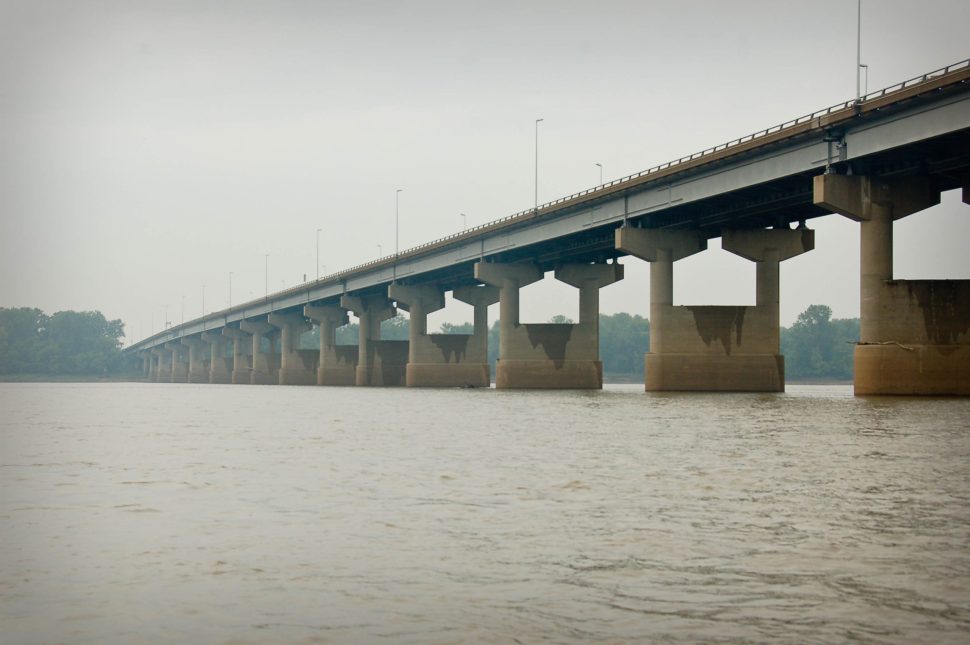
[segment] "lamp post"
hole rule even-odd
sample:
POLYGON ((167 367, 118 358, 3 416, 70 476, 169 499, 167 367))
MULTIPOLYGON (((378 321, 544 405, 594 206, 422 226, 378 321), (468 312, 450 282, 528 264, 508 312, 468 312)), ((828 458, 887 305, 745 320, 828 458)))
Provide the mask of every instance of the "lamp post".
POLYGON ((319 235, 322 229, 317 227, 316 232, 316 278, 318 282, 320 278, 319 247, 319 235))
POLYGON ((857 0, 857 65, 856 69, 857 91, 857 102, 861 102, 861 91, 860 87, 861 75, 861 0, 857 0))
POLYGON ((538 118, 535 122, 535 183, 534 181, 535 197, 534 203, 536 211, 538 209, 538 137, 539 123, 543 121, 543 118, 538 118))
POLYGON ((603 166, 602 164, 598 162, 594 164, 599 168, 599 185, 603 185, 603 166))
POLYGON ((375 245, 377 246, 379 253, 379 260, 382 259, 383 255, 382 254, 382 245, 380 244, 375 245))
POLYGON ((231 309, 232 305, 232 280, 233 272, 230 271, 228 276, 229 280, 228 285, 228 308, 231 309))
POLYGON ((461 213, 460 216, 462 217, 463 223, 463 227, 462 229, 463 231, 467 229, 467 218, 465 213, 461 213))
POLYGON ((865 70, 865 79, 863 88, 863 92, 862 96, 865 97, 868 93, 868 64, 860 64, 859 67, 865 70))
POLYGON ((205 290, 206 286, 204 283, 202 286, 202 322, 203 330, 205 330, 205 290))
POLYGON ((264 276, 265 294, 265 298, 268 299, 268 261, 269 255, 267 252, 264 256, 264 276))
POLYGON ((184 324, 184 312, 185 296, 183 293, 181 300, 181 324, 185 325, 184 324))

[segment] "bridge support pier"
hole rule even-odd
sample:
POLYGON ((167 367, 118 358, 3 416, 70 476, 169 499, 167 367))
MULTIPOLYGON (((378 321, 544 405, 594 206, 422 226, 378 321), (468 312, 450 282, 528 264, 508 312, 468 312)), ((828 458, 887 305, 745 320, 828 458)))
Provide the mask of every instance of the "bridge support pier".
POLYGON ((171 353, 161 347, 155 347, 151 349, 152 361, 152 371, 150 377, 151 382, 171 382, 171 353))
POLYGON ((621 279, 624 275, 620 264, 571 264, 556 269, 556 278, 580 289, 580 322, 576 324, 520 324, 519 319, 519 289, 542 278, 542 273, 536 264, 516 264, 478 263, 475 267, 475 278, 500 289, 500 345, 496 373, 496 388, 597 389, 602 388, 602 367, 598 353, 599 289, 621 279))
MULTIPOLYGON (((861 295, 860 340, 854 351, 854 387, 856 395, 970 395, 970 280, 893 280, 893 221, 939 203, 939 194, 926 178, 918 177, 890 180, 863 176, 821 175, 814 178, 814 200, 816 204, 860 223, 860 289, 861 295)), ((963 199, 967 201, 966 187, 963 199)))
POLYGON ((252 367, 250 383, 254 385, 273 384, 279 384, 279 367, 274 359, 273 350, 274 340, 273 333, 276 329, 267 322, 245 320, 240 323, 240 330, 252 335, 252 367), (267 348, 263 348, 263 340, 265 336, 267 342, 267 348))
POLYGON ((349 318, 345 309, 335 305, 316 306, 306 305, 304 309, 304 315, 318 323, 320 343, 316 383, 320 385, 350 386, 355 385, 358 354, 358 346, 336 345, 336 328, 348 324, 349 318))
POLYGON ((188 363, 187 382, 192 383, 209 383, 209 371, 205 359, 208 353, 208 349, 203 341, 198 337, 184 337, 179 341, 188 348, 188 363))
POLYGON ((380 340, 380 323, 396 315, 396 309, 384 295, 358 296, 343 295, 341 299, 341 307, 353 312, 359 319, 358 363, 356 369, 355 383, 359 386, 393 386, 404 385, 408 348, 407 341, 380 340))
POLYGON ((142 363, 141 369, 143 378, 147 380, 151 380, 152 356, 150 351, 143 351, 138 355, 142 363))
POLYGON ((233 344, 233 360, 230 380, 232 384, 252 384, 252 368, 250 351, 252 347, 251 335, 241 329, 232 327, 223 327, 222 332, 223 336, 230 338, 233 344))
POLYGON ((779 262, 814 248, 814 232, 808 229, 796 230, 783 229, 724 231, 722 243, 724 249, 756 262, 756 306, 673 306, 673 262, 707 249, 707 240, 700 231, 621 228, 616 231, 616 247, 651 263, 650 306, 650 350, 645 359, 645 390, 650 391, 784 391, 784 359, 780 352, 779 289, 779 262))
POLYGON ((187 348, 178 341, 174 341, 165 344, 165 348, 170 352, 171 358, 171 376, 170 381, 174 383, 184 383, 188 382, 188 355, 187 348))
POLYGON ((462 287, 454 291, 455 298, 475 306, 474 334, 427 334, 427 315, 444 307, 444 293, 437 285, 407 286, 396 284, 389 285, 388 296, 410 312, 408 354, 406 373, 406 386, 411 387, 490 387, 490 377, 487 359, 487 307, 498 300, 498 290, 493 287, 462 287))
POLYGON ((279 377, 279 385, 316 385, 315 368, 311 357, 299 349, 300 335, 310 327, 305 317, 300 314, 285 314, 271 313, 268 317, 268 323, 279 329, 281 334, 281 343, 279 377))
POLYGON ((224 384, 231 383, 230 359, 225 356, 226 342, 226 337, 217 332, 207 331, 202 333, 201 338, 202 342, 208 345, 209 355, 209 361, 208 382, 214 384, 224 384))

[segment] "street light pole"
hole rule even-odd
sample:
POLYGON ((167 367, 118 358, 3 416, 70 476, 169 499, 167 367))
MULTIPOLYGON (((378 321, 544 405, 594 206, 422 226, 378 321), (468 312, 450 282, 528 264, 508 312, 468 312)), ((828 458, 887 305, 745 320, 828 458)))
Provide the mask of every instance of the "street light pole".
POLYGON ((863 92, 862 97, 866 96, 868 93, 868 64, 860 64, 860 68, 865 69, 865 79, 863 87, 863 92))
POLYGON ((536 211, 538 209, 538 137, 539 123, 543 121, 543 117, 535 120, 535 183, 534 181, 535 197, 534 203, 536 211))
POLYGON ((857 0, 857 65, 856 69, 857 91, 857 102, 861 102, 861 91, 860 87, 861 75, 861 0, 857 0))
POLYGON ((397 189, 395 196, 395 247, 394 264, 392 270, 392 278, 396 280, 396 265, 399 254, 399 196, 403 189, 397 189))
POLYGON ((202 286, 202 322, 203 330, 205 330, 205 283, 202 286))
POLYGON ((462 229, 463 231, 467 229, 467 221, 466 214, 461 212, 460 216, 462 217, 463 221, 463 227, 462 229))
POLYGON ((376 245, 379 251, 379 260, 382 259, 383 255, 382 254, 382 245, 380 244, 378 244, 376 245))
POLYGON ((264 270, 265 298, 268 299, 268 262, 269 254, 267 253, 264 257, 264 270))
POLYGON ((320 278, 319 247, 319 235, 322 229, 317 227, 316 232, 316 277, 318 282, 320 278))
POLYGON ((228 297, 228 308, 231 309, 232 305, 232 280, 233 272, 229 272, 229 276, 228 297))
POLYGON ((599 176, 600 180, 599 185, 603 185, 603 166, 602 164, 598 162, 594 164, 599 168, 599 176))

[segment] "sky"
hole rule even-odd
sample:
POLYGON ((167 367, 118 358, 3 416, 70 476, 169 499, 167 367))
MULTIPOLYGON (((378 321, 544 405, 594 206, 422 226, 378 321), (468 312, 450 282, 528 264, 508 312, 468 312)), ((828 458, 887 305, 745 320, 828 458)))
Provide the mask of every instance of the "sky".
MULTIPOLYGON (((396 208, 402 250, 533 206, 538 118, 538 201, 550 201, 600 183, 615 179, 852 98, 856 91, 857 0, 773 1, 658 0, 369 2, 364 1, 0 0, 0 307, 96 310, 126 323, 129 342, 202 313, 223 307, 316 278, 318 238, 321 274, 332 273, 393 251, 396 208)), ((966 34, 970 5, 964 0, 862 0, 861 49, 871 91, 970 57, 966 34)), ((812 220, 817 250, 782 263, 781 323, 789 326, 809 304, 827 304, 836 318, 859 315, 858 225, 835 215, 812 220)), ((970 209, 955 192, 943 194, 943 204, 895 223, 895 278, 970 278, 970 261, 962 250, 970 236, 970 209)), ((754 304, 754 264, 720 250, 714 239, 710 251, 675 263, 675 304, 754 304)), ((648 314, 649 264, 633 257, 624 259, 626 279, 601 291, 601 312, 648 314)), ((576 318, 578 291, 549 277, 522 292, 522 322, 542 322, 559 313, 576 318)), ((471 320, 471 307, 451 301, 428 325, 471 320)))

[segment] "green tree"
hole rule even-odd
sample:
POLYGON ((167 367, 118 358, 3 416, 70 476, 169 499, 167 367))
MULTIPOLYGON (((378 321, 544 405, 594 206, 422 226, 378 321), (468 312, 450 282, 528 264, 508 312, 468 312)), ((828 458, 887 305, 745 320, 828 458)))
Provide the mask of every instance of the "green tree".
POLYGON ((848 380, 854 375, 852 361, 854 344, 859 341, 859 319, 832 319, 830 307, 823 305, 811 305, 801 313, 790 328, 781 328, 781 347, 786 363, 786 375, 793 378, 832 379, 848 380))
POLYGON ((121 340, 124 336, 124 326, 120 320, 108 320, 98 311, 77 312, 64 310, 47 317, 38 309, 0 309, 0 372, 12 373, 63 374, 106 374, 118 371, 128 366, 121 352, 121 340))
POLYGON ((41 310, 33 308, 0 308, 0 373, 34 373, 39 371, 37 363, 48 318, 41 310))
POLYGON ((445 334, 468 335, 472 335, 474 332, 474 324, 469 322, 458 324, 448 323, 446 322, 441 324, 441 333, 445 334))
POLYGON ((618 313, 613 315, 600 315, 599 320, 600 342, 600 355, 604 372, 612 374, 624 374, 642 376, 644 372, 644 356, 649 350, 650 327, 647 319, 639 315, 631 315, 627 313, 618 313))

